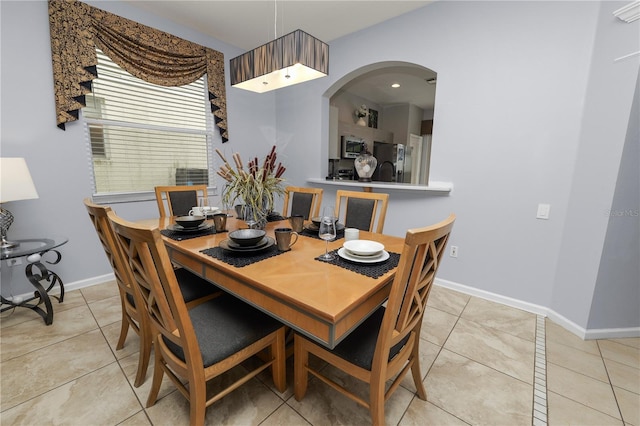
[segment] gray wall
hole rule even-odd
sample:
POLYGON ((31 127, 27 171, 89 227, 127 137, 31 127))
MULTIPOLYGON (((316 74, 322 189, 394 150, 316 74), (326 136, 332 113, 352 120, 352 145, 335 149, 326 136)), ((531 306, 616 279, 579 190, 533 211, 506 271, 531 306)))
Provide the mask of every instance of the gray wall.
POLYGON ((639 76, 632 109, 630 115, 630 121, 617 180, 612 207, 601 213, 609 218, 603 251, 587 328, 592 329, 609 328, 613 326, 621 328, 630 327, 637 327, 640 316, 640 122, 640 76, 639 76), (611 322, 611 317, 616 317, 617 321, 611 322))
MULTIPOLYGON (((230 142, 221 146, 228 153, 262 155, 276 142, 290 184, 305 185, 308 178, 325 176, 328 150, 328 99, 342 80, 365 65, 385 61, 402 61, 420 64, 438 73, 433 139, 431 180, 452 182, 455 188, 449 196, 428 196, 421 193, 393 192, 385 226, 386 233, 403 236, 406 229, 433 223, 454 212, 459 216, 450 242, 460 247, 458 259, 445 258, 440 274, 440 283, 552 316, 577 334, 585 332, 592 302, 609 219, 600 213, 612 205, 638 71, 638 56, 613 63, 613 59, 638 50, 639 21, 624 25, 610 13, 627 2, 440 2, 330 43, 330 76, 262 96, 227 87, 230 142), (552 204, 550 221, 535 220, 537 203, 552 204)), ((25 156, 41 198, 6 204, 17 218, 9 237, 18 238, 56 233, 71 237, 62 251, 65 259, 56 267, 67 283, 80 285, 96 281, 110 271, 80 200, 90 195, 86 154, 81 127, 72 123, 64 133, 55 126, 46 2, 0 2, 1 26, 2 156, 25 156)), ((227 61, 239 53, 235 48, 117 2, 89 2, 110 11, 222 51, 227 61)), ((640 320, 628 311, 607 312, 595 325, 600 328, 639 327, 640 320)), ((131 220, 158 215, 154 202, 114 204, 117 213, 131 220)), ((325 204, 333 203, 334 188, 325 187, 325 204)))
MULTIPOLYGON (((601 212, 611 208, 629 121, 639 119, 630 115, 638 74, 639 55, 621 61, 616 59, 640 50, 639 21, 629 24, 623 23, 612 16, 613 11, 627 2, 602 2, 598 6, 589 72, 582 110, 582 121, 577 135, 579 139, 571 179, 571 191, 568 198, 565 226, 562 231, 562 240, 553 287, 553 293, 550 305, 553 311, 560 313, 571 322, 582 327, 586 326, 591 308, 609 218, 601 212)), ((629 319, 630 312, 619 311, 599 324, 604 327, 613 328, 632 321, 638 326, 640 318, 629 319)))

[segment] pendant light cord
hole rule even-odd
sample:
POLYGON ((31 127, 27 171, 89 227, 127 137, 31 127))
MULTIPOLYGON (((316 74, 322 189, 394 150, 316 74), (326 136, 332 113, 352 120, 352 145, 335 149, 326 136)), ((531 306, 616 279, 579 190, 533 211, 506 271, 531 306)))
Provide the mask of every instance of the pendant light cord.
POLYGON ((274 39, 276 39, 278 38, 277 33, 277 0, 274 0, 274 39))

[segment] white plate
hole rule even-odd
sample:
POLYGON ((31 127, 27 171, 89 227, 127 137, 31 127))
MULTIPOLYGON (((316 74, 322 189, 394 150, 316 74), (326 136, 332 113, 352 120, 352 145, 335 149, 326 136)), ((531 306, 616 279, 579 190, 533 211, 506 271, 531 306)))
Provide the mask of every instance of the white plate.
POLYGON ((348 253, 348 251, 343 247, 338 250, 338 255, 343 258, 350 261, 358 263, 376 263, 386 261, 390 257, 389 253, 383 250, 379 256, 368 256, 366 257, 354 256, 348 253))
POLYGON ((373 256, 379 253, 385 249, 384 245, 378 242, 367 240, 352 240, 344 242, 343 246, 349 252, 361 256, 373 256))
POLYGON ((205 210, 205 212, 206 216, 210 216, 221 212, 220 208, 218 207, 209 207, 209 209, 205 210))

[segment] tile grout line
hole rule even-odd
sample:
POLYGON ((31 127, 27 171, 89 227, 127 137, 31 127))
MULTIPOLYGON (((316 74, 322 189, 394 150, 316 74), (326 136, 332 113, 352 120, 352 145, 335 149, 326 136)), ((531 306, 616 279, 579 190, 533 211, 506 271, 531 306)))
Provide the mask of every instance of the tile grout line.
POLYGON ((536 317, 535 357, 534 362, 534 376, 533 399, 533 413, 532 424, 535 426, 543 426, 547 425, 547 416, 548 412, 547 403, 546 366, 546 347, 545 324, 545 317, 538 315, 536 317))

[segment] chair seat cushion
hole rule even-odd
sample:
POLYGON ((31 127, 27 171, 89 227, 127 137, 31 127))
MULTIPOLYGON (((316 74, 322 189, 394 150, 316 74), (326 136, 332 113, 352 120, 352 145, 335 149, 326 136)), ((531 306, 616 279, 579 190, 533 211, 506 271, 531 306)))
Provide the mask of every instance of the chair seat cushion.
POLYGON ((187 303, 215 292, 220 291, 220 289, 208 281, 183 268, 179 268, 174 271, 182 293, 184 301, 187 303))
MULTIPOLYGON (((183 268, 179 268, 174 270, 176 278, 180 287, 185 303, 187 303, 221 290, 210 282, 203 279, 183 268)), ((128 293, 127 292, 126 297, 129 303, 133 306, 135 306, 134 296, 128 293)))
MULTIPOLYGON (((381 326, 385 311, 385 307, 380 307, 340 343, 331 351, 336 355, 358 366, 370 371, 372 367, 373 359, 379 331, 381 326)), ((407 336, 391 348, 389 358, 390 361, 404 346, 409 338, 409 336, 407 336)))
MULTIPOLYGON (((221 361, 284 326, 274 319, 231 295, 223 295, 188 310, 200 348, 205 368, 221 361)), ((184 354, 182 348, 169 341, 163 337, 166 344, 175 355, 184 361, 184 354)))

